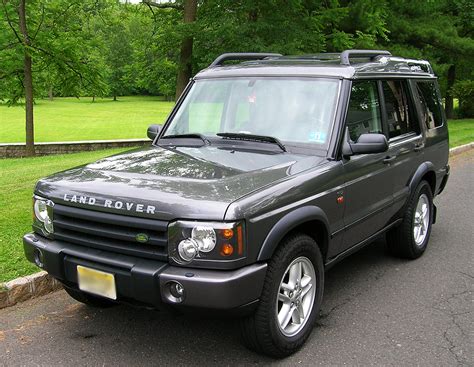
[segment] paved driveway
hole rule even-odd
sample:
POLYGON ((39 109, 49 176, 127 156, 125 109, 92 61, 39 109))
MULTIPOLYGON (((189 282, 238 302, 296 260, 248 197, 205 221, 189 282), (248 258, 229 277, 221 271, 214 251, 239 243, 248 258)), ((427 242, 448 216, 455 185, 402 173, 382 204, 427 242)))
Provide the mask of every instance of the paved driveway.
POLYGON ((321 318, 306 346, 292 357, 277 362, 250 352, 240 345, 236 325, 234 321, 171 316, 152 311, 138 310, 123 306, 107 310, 92 310, 73 301, 63 291, 0 311, 0 365, 175 365, 241 365, 273 363, 283 365, 412 365, 436 366, 474 365, 473 350, 473 316, 474 242, 473 229, 474 151, 452 159, 452 175, 446 191, 437 201, 439 212, 438 222, 435 226, 427 253, 418 261, 404 261, 392 258, 385 253, 383 240, 375 243, 337 265, 327 273, 327 283, 321 318))

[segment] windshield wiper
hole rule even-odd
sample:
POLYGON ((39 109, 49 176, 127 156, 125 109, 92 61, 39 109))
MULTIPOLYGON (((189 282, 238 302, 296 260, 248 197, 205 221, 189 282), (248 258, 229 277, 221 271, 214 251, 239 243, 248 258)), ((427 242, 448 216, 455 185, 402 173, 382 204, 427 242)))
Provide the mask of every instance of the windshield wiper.
POLYGON ((185 134, 177 134, 164 136, 159 139, 171 139, 190 138, 195 138, 200 139, 206 144, 210 145, 210 141, 207 139, 205 135, 198 133, 189 133, 185 134))
POLYGON ((275 144, 279 146, 280 147, 282 151, 286 152, 287 151, 284 145, 277 138, 270 136, 256 135, 244 133, 237 133, 225 132, 223 133, 218 133, 215 135, 228 139, 238 140, 251 141, 255 141, 275 144))

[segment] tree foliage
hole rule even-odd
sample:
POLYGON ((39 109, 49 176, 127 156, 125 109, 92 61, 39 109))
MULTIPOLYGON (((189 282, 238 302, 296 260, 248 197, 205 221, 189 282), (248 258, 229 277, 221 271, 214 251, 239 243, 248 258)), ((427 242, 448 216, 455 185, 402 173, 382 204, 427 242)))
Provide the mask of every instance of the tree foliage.
POLYGON ((118 97, 127 94, 161 94, 170 99, 174 97, 178 74, 183 68, 183 40, 192 39, 191 67, 193 73, 207 66, 218 55, 225 52, 259 52, 268 51, 286 54, 306 54, 324 52, 338 52, 348 48, 384 48, 399 56, 428 59, 439 76, 449 113, 456 93, 474 80, 472 62, 474 55, 473 27, 474 23, 474 3, 470 0, 428 0, 415 2, 407 0, 260 0, 198 0, 196 21, 184 22, 184 8, 196 0, 171 0, 152 7, 151 0, 138 4, 130 4, 112 0, 28 0, 26 4, 27 24, 32 44, 27 45, 21 40, 17 11, 20 0, 0 0, 0 61, 0 98, 14 103, 24 99, 24 53, 31 55, 34 91, 35 97, 70 96, 118 97))

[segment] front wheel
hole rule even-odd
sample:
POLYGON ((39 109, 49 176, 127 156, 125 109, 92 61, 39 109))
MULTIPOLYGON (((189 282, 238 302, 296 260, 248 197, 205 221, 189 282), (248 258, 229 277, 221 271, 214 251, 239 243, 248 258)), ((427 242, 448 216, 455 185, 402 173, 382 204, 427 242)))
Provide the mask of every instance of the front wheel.
POLYGON ((260 301, 256 311, 253 315, 241 321, 241 329, 244 342, 250 349, 274 357, 281 358, 292 354, 302 346, 309 336, 313 328, 319 312, 322 300, 324 281, 324 271, 322 257, 316 242, 309 236, 302 234, 296 234, 285 239, 276 251, 269 263, 266 277, 260 301))
POLYGON ((426 249, 430 236, 433 218, 433 197, 430 185, 425 181, 421 181, 410 198, 406 208, 402 223, 398 226, 394 228, 387 233, 387 241, 388 247, 391 253, 397 256, 410 259, 415 259, 421 256, 426 249))

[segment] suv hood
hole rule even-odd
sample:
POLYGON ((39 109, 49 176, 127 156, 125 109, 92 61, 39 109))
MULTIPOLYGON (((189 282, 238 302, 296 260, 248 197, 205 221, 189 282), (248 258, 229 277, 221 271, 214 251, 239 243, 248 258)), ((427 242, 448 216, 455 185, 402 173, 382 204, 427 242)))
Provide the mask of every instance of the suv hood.
POLYGON ((166 220, 179 219, 195 219, 222 220, 229 204, 245 195, 317 165, 326 160, 321 157, 283 153, 274 154, 226 150, 210 146, 196 148, 182 147, 171 149, 152 146, 109 157, 87 165, 58 173, 39 181, 35 190, 36 194, 51 199, 57 204, 61 204, 127 215, 156 218, 166 220))

